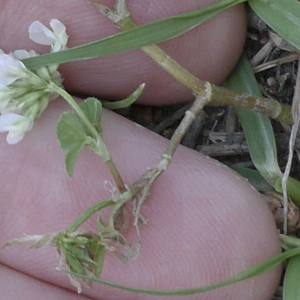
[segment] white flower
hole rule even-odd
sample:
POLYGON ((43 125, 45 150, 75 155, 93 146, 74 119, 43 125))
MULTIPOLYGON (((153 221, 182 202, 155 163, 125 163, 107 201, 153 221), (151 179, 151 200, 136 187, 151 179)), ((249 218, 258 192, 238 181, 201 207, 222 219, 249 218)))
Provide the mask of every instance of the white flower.
POLYGON ((23 50, 17 50, 13 51, 10 55, 14 57, 14 58, 18 60, 22 60, 32 57, 38 56, 38 54, 33 50, 28 51, 21 49, 23 50))
POLYGON ((7 86, 11 84, 15 81, 23 77, 27 77, 25 72, 26 68, 22 62, 20 60, 16 59, 11 55, 0 53, 0 83, 3 85, 7 86))
POLYGON ((26 132, 30 130, 32 128, 33 124, 33 120, 27 117, 22 116, 17 114, 9 113, 0 116, 0 132, 9 132, 7 136, 7 140, 8 144, 15 144, 22 140, 26 132))
MULTIPOLYGON (((10 144, 15 144, 22 140, 26 132, 31 130, 34 122, 43 112, 47 107, 50 101, 58 97, 57 92, 51 92, 51 86, 55 85, 60 86, 63 82, 60 74, 57 70, 59 65, 44 66, 34 70, 28 70, 21 60, 27 59, 38 55, 35 51, 17 50, 6 55, 0 48, 0 132, 8 132, 7 141, 10 144)), ((50 23, 52 31, 37 21, 32 23, 29 28, 29 34, 31 39, 40 44, 52 46, 52 52, 56 52, 65 49, 68 38, 65 27, 60 21, 53 19, 50 23)))
POLYGON ((46 45, 50 45, 52 48, 52 52, 56 52, 65 49, 68 39, 68 37, 66 33, 66 28, 63 23, 56 19, 52 19, 50 23, 50 25, 52 29, 52 31, 38 21, 33 22, 29 27, 29 35, 30 39, 39 44, 46 45))
POLYGON ((0 132, 8 132, 7 141, 10 144, 15 144, 22 140, 26 132, 32 128, 34 120, 39 117, 48 105, 48 103, 57 96, 47 90, 48 85, 52 82, 61 83, 61 78, 57 75, 57 71, 52 73, 45 67, 32 71, 28 70, 25 66, 19 59, 31 57, 37 54, 33 51, 18 50, 7 55, 0 50, 0 132))

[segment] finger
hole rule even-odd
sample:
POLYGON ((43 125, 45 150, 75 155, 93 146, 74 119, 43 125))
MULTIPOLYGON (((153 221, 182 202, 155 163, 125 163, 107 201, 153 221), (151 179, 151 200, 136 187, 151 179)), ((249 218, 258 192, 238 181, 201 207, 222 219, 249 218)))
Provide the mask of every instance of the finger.
MULTIPOLYGON (((100 59, 68 64, 62 67, 65 78, 64 86, 75 92, 97 95, 104 98, 113 99, 125 98, 131 93, 142 83, 146 83, 146 88, 140 102, 150 104, 160 104, 184 102, 192 99, 192 94, 157 65, 141 51, 138 50, 123 54, 100 59)), ((48 48, 37 45, 29 41, 27 30, 30 23, 36 20, 42 21, 47 26, 52 18, 57 18, 66 24, 70 38, 69 47, 75 46, 100 39, 119 32, 112 23, 103 16, 94 8, 90 7, 82 0, 68 0, 62 1, 54 0, 46 4, 42 1, 33 1, 27 0, 21 1, 12 0, 0 2, 0 28, 5 28, 0 37, 0 44, 6 52, 17 49, 34 49, 42 53, 48 52, 48 48)), ((172 57, 193 74, 201 79, 220 84, 229 74, 238 60, 244 44, 246 29, 246 20, 243 6, 239 6, 227 11, 201 26, 182 36, 162 44, 162 48, 172 57)), ((185 1, 183 6, 180 0, 153 1, 147 0, 141 1, 133 0, 128 3, 135 21, 139 24, 143 24, 182 13, 200 9, 216 2, 215 0, 195 1, 191 0, 185 1)), ((114 1, 100 1, 112 7, 114 1)))
POLYGON ((57 287, 34 278, 11 269, 0 264, 0 285, 1 295, 2 299, 11 300, 15 299, 30 300, 53 300, 51 299, 60 300, 88 300, 87 298, 57 287))
MULTIPOLYGON (((194 151, 180 147, 176 153, 174 161, 170 167, 155 184, 149 201, 143 208, 142 213, 149 222, 142 230, 142 244, 140 257, 125 264, 118 261, 114 255, 108 254, 101 279, 138 288, 171 290, 204 286, 227 279, 271 257, 280 251, 276 230, 272 216, 262 199, 247 183, 226 167, 194 151)), ((99 201, 111 197, 103 184, 105 180, 112 181, 111 177, 102 162, 90 151, 84 151, 80 156, 73 179, 67 179, 64 168, 64 155, 60 149, 54 133, 54 125, 65 106, 62 102, 55 101, 43 118, 39 120, 34 128, 18 146, 7 146, 3 135, 0 141, 1 152, 0 157, 1 170, 0 191, 0 217, 2 224, 0 228, 0 244, 25 234, 39 234, 64 230, 84 211, 99 201)), ((110 112, 104 112, 103 127, 108 146, 126 183, 131 184, 136 180, 150 167, 156 164, 167 146, 166 140, 110 112)), ((10 267, 53 284, 67 288, 71 287, 65 275, 54 270, 57 263, 54 249, 30 250, 18 248, 10 248, 0 252, 0 261, 10 267)), ((224 299, 239 300, 247 293, 248 299, 265 300, 269 298, 278 282, 280 270, 275 270, 261 277, 189 299, 224 299)), ((90 290, 84 290, 84 294, 92 296, 96 299, 144 299, 139 295, 134 295, 112 290, 101 286, 95 286, 90 290)), ((87 223, 84 230, 95 230, 95 218, 87 223)), ((127 236, 130 240, 135 239, 135 232, 131 225, 127 236)))

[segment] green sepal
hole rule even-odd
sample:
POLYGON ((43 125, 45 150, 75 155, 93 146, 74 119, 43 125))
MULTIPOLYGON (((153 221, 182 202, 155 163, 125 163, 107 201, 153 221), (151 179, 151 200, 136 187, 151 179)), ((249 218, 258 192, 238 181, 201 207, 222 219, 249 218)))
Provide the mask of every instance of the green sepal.
POLYGON ((86 275, 86 272, 81 262, 80 262, 75 258, 71 256, 66 256, 66 263, 69 269, 72 271, 77 275, 86 275))
POLYGON ((95 264, 95 262, 91 259, 87 250, 88 249, 82 248, 81 248, 74 246, 70 246, 66 248, 66 256, 71 256, 79 261, 84 264, 95 264))
POLYGON ((105 256, 106 254, 106 250, 105 246, 96 244, 96 249, 94 249, 94 259, 95 265, 94 274, 96 278, 100 278, 100 274, 101 275, 104 263, 105 256))

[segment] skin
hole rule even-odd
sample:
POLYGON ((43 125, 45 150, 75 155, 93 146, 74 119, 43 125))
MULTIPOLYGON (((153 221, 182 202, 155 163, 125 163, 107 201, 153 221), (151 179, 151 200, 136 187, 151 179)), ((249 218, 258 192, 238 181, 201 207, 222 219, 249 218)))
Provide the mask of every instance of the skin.
MULTIPOLYGON (((150 222, 142 231, 142 246, 140 256, 126 264, 122 264, 112 255, 108 255, 101 279, 133 287, 169 290, 204 286, 226 279, 279 253, 280 249, 273 218, 262 197, 234 172, 212 159, 183 147, 179 147, 172 165, 154 186, 151 199, 143 208, 143 214, 150 222)), ((64 155, 55 136, 55 125, 61 113, 68 108, 62 99, 52 103, 45 114, 20 144, 13 146, 6 145, 5 135, 0 135, 0 191, 0 244, 25 234, 39 234, 64 230, 83 211, 101 199, 106 199, 110 196, 103 183, 111 178, 105 166, 88 149, 82 152, 72 180, 67 179, 64 167, 64 155)), ((125 97, 143 81, 149 86, 141 102, 149 104, 166 104, 191 99, 191 95, 139 51, 95 61, 68 65, 63 67, 65 82, 69 90, 90 93, 112 98, 125 97), (153 88, 159 81, 165 89, 153 88)), ((152 297, 128 294, 96 285, 91 289, 84 288, 82 295, 77 295, 64 274, 54 269, 57 264, 55 249, 29 250, 22 248, 11 248, 0 251, 0 289, 4 299, 99 299, 160 299, 152 297)), ((26 31, 29 24, 36 19, 47 24, 51 18, 57 18, 66 24, 70 37, 70 47, 115 33, 116 29, 96 11, 80 1, 9 1, 0 1, 0 27, 4 29, 0 37, 0 44, 4 52, 21 48, 47 52, 44 47, 39 47, 28 41, 26 31), (30 10, 25 9, 30 2, 30 10)), ((232 69, 241 51, 245 35, 245 15, 242 7, 238 7, 180 38, 164 43, 163 48, 171 55, 200 78, 220 84, 232 69)), ((151 166, 157 163, 168 142, 162 138, 111 112, 105 111, 103 118, 103 129, 108 146, 126 183, 131 184, 151 166)), ((205 294, 193 296, 187 299, 268 300, 279 282, 280 268, 257 278, 205 294)), ((197 8, 212 1, 186 1, 183 9, 179 1, 145 1, 129 1, 135 21, 139 24, 197 8)), ((91 220, 83 227, 87 230, 93 230, 95 220, 91 220)), ((132 227, 126 234, 129 240, 136 239, 132 227)), ((113 1, 103 1, 109 5, 113 1)))

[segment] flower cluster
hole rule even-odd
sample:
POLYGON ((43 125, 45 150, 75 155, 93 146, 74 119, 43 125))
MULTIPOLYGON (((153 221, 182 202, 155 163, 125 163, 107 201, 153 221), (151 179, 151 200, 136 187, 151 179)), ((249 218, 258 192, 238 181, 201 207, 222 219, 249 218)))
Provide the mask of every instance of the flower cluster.
MULTIPOLYGON (((51 100, 55 99, 58 96, 50 91, 49 86, 50 82, 60 86, 62 82, 62 78, 59 72, 57 71, 58 65, 53 65, 48 67, 44 67, 31 71, 26 68, 22 61, 27 58, 33 57, 39 55, 34 51, 19 50, 6 54, 0 49, 0 132, 8 132, 7 141, 10 144, 15 144, 22 140, 26 132, 32 128, 35 119, 39 117, 46 108, 51 100)), ((50 23, 52 31, 36 20, 29 27, 29 35, 30 39, 39 44, 51 46, 51 52, 56 52, 65 49, 68 39, 65 26, 60 21, 53 19, 50 23)))
POLYGON ((40 235, 26 236, 22 238, 18 238, 5 243, 4 248, 14 246, 29 245, 31 249, 36 249, 50 246, 54 246, 57 248, 60 264, 59 270, 66 270, 71 282, 77 289, 78 293, 82 292, 80 280, 82 280, 87 286, 91 286, 92 281, 88 279, 98 279, 101 273, 106 250, 109 249, 108 243, 109 241, 99 235, 87 232, 73 232, 71 233, 64 232, 52 233, 40 235), (63 268, 64 262, 67 269, 63 268))

